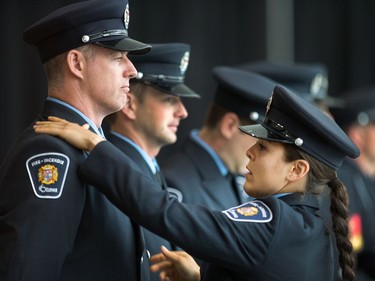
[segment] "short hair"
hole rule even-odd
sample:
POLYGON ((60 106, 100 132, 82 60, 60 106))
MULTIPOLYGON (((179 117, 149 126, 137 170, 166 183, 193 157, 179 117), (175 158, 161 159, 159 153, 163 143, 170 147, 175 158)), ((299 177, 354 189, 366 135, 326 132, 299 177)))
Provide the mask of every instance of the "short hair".
MULTIPOLYGON (((63 67, 66 56, 69 51, 67 51, 54 57, 47 61, 44 65, 45 70, 48 82, 51 86, 55 87, 59 87, 62 85, 63 81, 63 67)), ((96 52, 97 49, 91 44, 81 46, 75 49, 77 50, 84 54, 86 58, 86 59, 91 61, 95 58, 96 52)))
MULTIPOLYGON (((223 117, 223 116, 229 112, 233 112, 232 111, 221 106, 215 103, 211 103, 208 112, 205 118, 205 125, 207 128, 212 129, 216 127, 219 122, 223 117)), ((239 116, 240 124, 241 125, 251 125, 255 124, 255 122, 248 118, 240 117, 239 116)))
POLYGON ((130 82, 130 92, 133 93, 140 103, 143 103, 145 95, 146 90, 145 90, 147 86, 153 87, 152 86, 142 81, 140 81, 136 79, 131 79, 130 82))

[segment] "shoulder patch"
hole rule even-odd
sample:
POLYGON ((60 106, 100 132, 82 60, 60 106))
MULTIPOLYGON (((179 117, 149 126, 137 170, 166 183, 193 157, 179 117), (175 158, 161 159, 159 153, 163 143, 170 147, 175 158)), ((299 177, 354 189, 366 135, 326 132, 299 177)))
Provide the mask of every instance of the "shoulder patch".
POLYGON ((50 152, 52 153, 44 153, 33 156, 29 158, 26 162, 26 166, 32 186, 35 195, 40 198, 51 199, 56 199, 60 197, 62 193, 70 161, 66 155, 58 153, 50 152))
POLYGON ((271 221, 273 217, 272 211, 270 209, 264 202, 258 200, 254 200, 244 204, 222 211, 228 218, 234 221, 251 222, 266 223, 271 221))

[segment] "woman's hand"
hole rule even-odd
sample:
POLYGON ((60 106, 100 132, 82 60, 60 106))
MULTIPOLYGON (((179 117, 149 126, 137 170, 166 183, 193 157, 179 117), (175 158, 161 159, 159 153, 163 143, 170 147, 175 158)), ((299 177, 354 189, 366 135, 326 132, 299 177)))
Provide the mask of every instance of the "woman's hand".
POLYGON ((190 255, 183 251, 169 251, 166 247, 162 246, 161 249, 162 252, 151 257, 150 260, 153 264, 150 268, 151 271, 154 272, 160 271, 160 279, 163 281, 200 281, 200 269, 198 265, 195 261, 190 255))
POLYGON ((47 118, 50 121, 37 121, 33 127, 35 132, 40 134, 43 133, 52 135, 57 136, 63 139, 75 147, 83 150, 90 151, 100 142, 105 140, 102 137, 94 133, 89 130, 89 124, 85 124, 81 126, 77 124, 69 122, 63 119, 56 117, 51 116, 47 118))

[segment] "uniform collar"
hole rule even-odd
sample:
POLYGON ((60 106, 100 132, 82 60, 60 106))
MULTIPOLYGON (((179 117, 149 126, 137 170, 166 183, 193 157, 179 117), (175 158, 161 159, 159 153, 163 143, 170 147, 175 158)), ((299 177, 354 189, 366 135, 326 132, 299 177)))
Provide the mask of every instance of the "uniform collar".
POLYGON ((140 146, 130 139, 114 131, 109 132, 122 140, 128 143, 136 149, 139 153, 150 168, 153 174, 155 174, 159 168, 155 158, 151 158, 140 146))
POLYGON ((218 168, 220 172, 223 176, 226 176, 228 173, 228 169, 224 163, 220 158, 216 152, 205 142, 200 138, 199 134, 199 130, 192 130, 190 134, 190 138, 199 145, 205 150, 206 150, 209 155, 211 156, 218 168))
POLYGON ((97 134, 105 138, 104 132, 103 132, 102 128, 99 127, 99 128, 94 124, 92 120, 90 120, 87 116, 77 109, 69 104, 65 102, 55 98, 49 97, 47 97, 47 100, 53 102, 57 103, 66 107, 70 109, 80 115, 90 126, 95 132, 97 134))
POLYGON ((295 193, 291 193, 284 196, 279 197, 279 199, 291 206, 296 205, 303 205, 317 210, 320 209, 319 206, 319 196, 315 194, 309 193, 303 193, 297 192, 295 193))

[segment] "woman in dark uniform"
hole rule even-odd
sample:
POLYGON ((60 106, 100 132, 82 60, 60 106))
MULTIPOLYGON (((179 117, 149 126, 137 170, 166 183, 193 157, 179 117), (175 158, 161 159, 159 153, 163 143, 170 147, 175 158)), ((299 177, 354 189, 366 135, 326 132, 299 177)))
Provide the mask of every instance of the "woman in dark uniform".
POLYGON ((346 156, 355 157, 359 156, 359 150, 333 121, 319 110, 283 87, 276 85, 267 107, 263 124, 239 127, 242 131, 260 140, 246 152, 249 160, 244 188, 247 193, 257 199, 224 211, 212 211, 202 206, 184 204, 170 198, 167 193, 154 188, 152 183, 135 166, 131 159, 120 153, 108 142, 77 125, 60 119, 50 118, 51 122, 38 122, 35 127, 36 133, 47 133, 59 136, 81 149, 90 151, 90 155, 81 166, 80 173, 81 178, 101 191, 121 210, 135 221, 184 249, 190 254, 205 261, 198 275, 201 280, 255 280, 322 281, 335 280, 337 270, 334 265, 335 250, 339 252, 342 280, 351 281, 355 279, 351 252, 352 248, 348 238, 347 211, 348 198, 345 188, 337 177, 336 171, 346 156), (331 207, 333 232, 318 214, 319 206, 318 194, 325 188, 331 188, 331 207))

